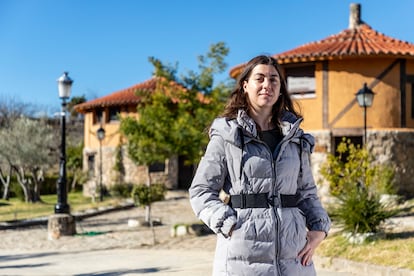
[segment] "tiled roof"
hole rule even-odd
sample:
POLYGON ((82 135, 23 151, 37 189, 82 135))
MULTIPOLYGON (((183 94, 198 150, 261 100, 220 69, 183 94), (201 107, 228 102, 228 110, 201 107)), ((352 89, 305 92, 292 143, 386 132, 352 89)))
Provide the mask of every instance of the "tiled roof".
MULTIPOLYGON (((317 61, 343 58, 350 57, 400 57, 414 59, 414 44, 387 36, 374 30, 368 25, 364 23, 353 28, 345 29, 339 33, 318 41, 308 43, 288 51, 273 55, 277 59, 280 64, 317 61)), ((230 76, 235 78, 240 74, 242 69, 245 64, 234 66, 230 71, 230 76)))
POLYGON ((138 104, 141 98, 136 95, 136 90, 154 90, 157 82, 157 78, 151 78, 151 79, 119 91, 114 92, 108 95, 85 102, 86 103, 79 104, 74 107, 77 112, 83 112, 100 107, 101 108, 105 107, 114 106, 134 104, 138 104))
MULTIPOLYGON (((170 95, 173 102, 178 102, 178 99, 171 96, 171 90, 167 89, 163 89, 163 87, 167 87, 177 89, 184 91, 188 91, 186 88, 174 81, 169 81, 162 77, 153 77, 153 78, 125 89, 121 90, 99 98, 91 100, 81 104, 75 105, 74 108, 77 112, 84 113, 93 109, 100 108, 115 106, 135 105, 139 103, 141 98, 135 94, 138 90, 145 91, 154 91, 157 87, 161 89, 166 95, 170 95)), ((197 98, 200 102, 205 103, 209 102, 202 93, 197 93, 197 98)))
MULTIPOLYGON (((96 99, 91 100, 81 104, 75 105, 74 108, 77 112, 83 113, 88 111, 88 110, 113 106, 117 106, 134 104, 138 104, 140 101, 140 97, 135 94, 139 90, 143 90, 154 91, 158 85, 164 85, 171 86, 185 90, 186 89, 174 81, 169 81, 166 83, 159 77, 155 77, 143 82, 127 88, 96 99)), ((197 96, 201 99, 203 98, 201 94, 197 96)), ((165 92, 168 93, 168 91, 165 92)))
POLYGON ((347 57, 385 56, 396 57, 403 57, 414 58, 414 44, 387 36, 376 31, 366 24, 362 24, 353 29, 347 29, 335 35, 332 35, 319 41, 309 43, 285 52, 277 54, 274 57, 278 59, 280 63, 287 63, 320 60, 347 57))

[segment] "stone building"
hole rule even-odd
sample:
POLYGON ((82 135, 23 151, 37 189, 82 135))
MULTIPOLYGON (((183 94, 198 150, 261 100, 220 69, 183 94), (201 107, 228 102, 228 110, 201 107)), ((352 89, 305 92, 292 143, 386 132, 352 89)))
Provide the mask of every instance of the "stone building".
MULTIPOLYGON (((90 179, 84 186, 84 192, 87 196, 96 191, 96 188, 101 185, 108 188, 115 184, 120 183, 142 184, 147 183, 147 169, 149 169, 152 183, 165 183, 169 189, 173 189, 188 185, 192 175, 192 167, 184 165, 184 160, 180 157, 173 157, 160 164, 154 164, 148 167, 144 166, 137 166, 128 156, 126 148, 126 139, 119 133, 120 122, 119 118, 123 116, 138 116, 137 110, 137 106, 140 101, 140 97, 135 94, 139 90, 144 90, 153 91, 159 87, 160 83, 159 79, 154 77, 146 81, 99 98, 85 102, 74 107, 76 111, 84 114, 84 144, 83 157, 84 171, 87 171, 90 179), (98 130, 104 130, 104 135, 103 139, 99 140, 98 130), (122 166, 122 170, 116 168, 117 163, 122 166)), ((171 85, 178 85, 175 82, 171 85)))
MULTIPOLYGON (((327 153, 335 152, 336 146, 344 137, 350 138, 355 143, 362 145, 366 134, 366 146, 376 157, 378 162, 394 165, 396 174, 395 178, 397 188, 400 194, 414 197, 414 44, 384 35, 361 20, 361 8, 359 4, 352 4, 348 28, 338 33, 317 41, 308 43, 293 49, 275 55, 283 69, 287 79, 288 90, 298 102, 305 120, 303 125, 304 129, 315 135, 317 144, 312 158, 315 176, 319 178, 318 174, 320 163, 324 161, 327 153), (365 85, 375 93, 372 106, 366 108, 366 112, 357 104, 356 94, 365 85)), ((244 64, 232 67, 230 74, 234 79, 238 76, 244 64)))

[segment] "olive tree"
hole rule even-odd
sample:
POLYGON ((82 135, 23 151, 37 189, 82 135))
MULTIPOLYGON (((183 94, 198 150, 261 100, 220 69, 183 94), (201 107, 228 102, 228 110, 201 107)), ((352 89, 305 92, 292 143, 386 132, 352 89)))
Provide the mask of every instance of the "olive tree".
MULTIPOLYGON (((10 128, 16 120, 22 116, 26 116, 32 113, 33 106, 29 104, 20 101, 14 98, 9 95, 2 95, 0 98, 0 129, 3 131, 10 128)), ((8 150, 2 155, 0 151, 0 179, 3 188, 2 199, 8 200, 12 174, 13 170, 10 157, 10 151, 8 150)), ((0 141, 0 142, 7 143, 9 139, 8 139, 0 141)))
POLYGON ((23 191, 26 202, 36 202, 41 201, 40 194, 40 190, 43 179, 43 175, 44 169, 54 163, 51 153, 51 146, 53 143, 53 133, 51 127, 47 124, 46 120, 40 119, 32 119, 25 117, 20 117, 10 123, 10 127, 0 129, 0 155, 2 160, 6 160, 11 169, 16 175, 18 181, 23 191))

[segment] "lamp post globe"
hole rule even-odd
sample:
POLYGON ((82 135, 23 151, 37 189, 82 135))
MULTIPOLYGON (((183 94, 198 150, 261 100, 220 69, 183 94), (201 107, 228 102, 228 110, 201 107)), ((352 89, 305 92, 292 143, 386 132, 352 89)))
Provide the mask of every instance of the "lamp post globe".
POLYGON ((368 87, 366 83, 365 82, 363 88, 358 91, 355 95, 358 103, 360 107, 364 109, 363 115, 364 113, 364 145, 366 145, 367 141, 367 107, 371 107, 373 102, 373 100, 375 93, 368 87))
POLYGON ((66 100, 67 99, 70 97, 73 80, 68 76, 68 72, 64 72, 57 80, 58 84, 59 98, 66 100))
POLYGON ((99 141, 102 141, 105 137, 105 129, 102 127, 100 127, 97 131, 97 136, 99 141))
POLYGON ((360 107, 370 107, 372 106, 373 98, 375 94, 369 87, 368 89, 367 83, 364 83, 364 84, 363 88, 359 90, 356 94, 356 96, 358 103, 360 107))
POLYGON ((70 214, 70 207, 67 201, 67 184, 66 161, 66 101, 70 96, 73 80, 68 77, 68 72, 64 72, 62 76, 57 79, 59 96, 62 100, 61 113, 61 139, 60 154, 59 173, 59 177, 57 183, 57 203, 55 206, 55 214, 70 214))

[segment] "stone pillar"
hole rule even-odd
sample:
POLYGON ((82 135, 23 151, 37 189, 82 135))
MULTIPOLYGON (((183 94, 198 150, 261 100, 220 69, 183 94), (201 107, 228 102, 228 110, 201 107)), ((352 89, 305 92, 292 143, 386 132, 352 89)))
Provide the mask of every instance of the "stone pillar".
POLYGON ((48 239, 51 240, 59 239, 61 235, 62 236, 70 236, 76 234, 76 227, 75 220, 73 216, 69 214, 54 214, 49 217, 48 224, 48 239))

